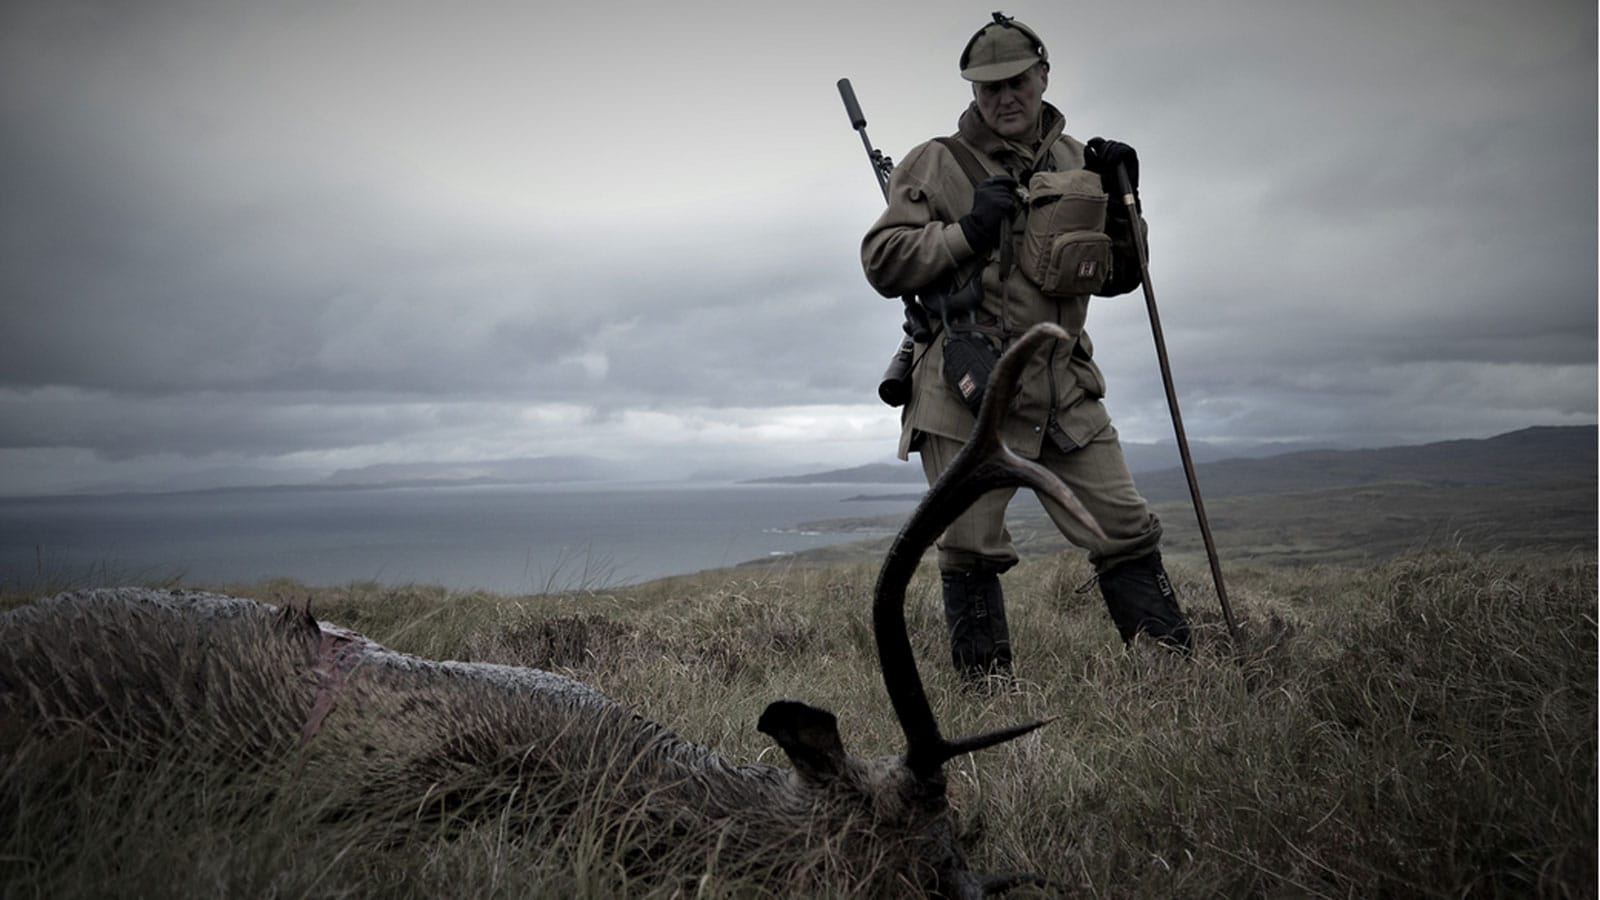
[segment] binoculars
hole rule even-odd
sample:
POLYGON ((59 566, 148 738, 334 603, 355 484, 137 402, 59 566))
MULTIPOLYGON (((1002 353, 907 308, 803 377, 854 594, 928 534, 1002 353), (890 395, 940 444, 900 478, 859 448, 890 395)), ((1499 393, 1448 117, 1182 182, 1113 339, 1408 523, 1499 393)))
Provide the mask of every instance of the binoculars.
POLYGON ((914 360, 915 344, 911 337, 907 336, 902 341, 894 353, 882 377, 877 390, 879 398, 886 404, 892 407, 901 407, 909 401, 912 387, 911 372, 914 360))

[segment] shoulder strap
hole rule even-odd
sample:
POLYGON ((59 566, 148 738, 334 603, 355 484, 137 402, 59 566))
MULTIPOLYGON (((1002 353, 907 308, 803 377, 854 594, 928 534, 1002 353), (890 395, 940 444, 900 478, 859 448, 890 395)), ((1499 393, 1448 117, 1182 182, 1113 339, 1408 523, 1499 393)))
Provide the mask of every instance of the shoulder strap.
MULTIPOLYGON (((974 186, 989 177, 989 173, 965 144, 953 137, 944 136, 933 139, 946 147, 953 155, 974 186)), ((1029 176, 1038 171, 1053 171, 1053 161, 1050 155, 1054 140, 1043 143, 1033 163, 1019 180, 1026 181, 1029 176)))
POLYGON ((934 139, 945 146, 951 153, 975 187, 990 175, 969 148, 963 143, 953 137, 938 137, 934 139))

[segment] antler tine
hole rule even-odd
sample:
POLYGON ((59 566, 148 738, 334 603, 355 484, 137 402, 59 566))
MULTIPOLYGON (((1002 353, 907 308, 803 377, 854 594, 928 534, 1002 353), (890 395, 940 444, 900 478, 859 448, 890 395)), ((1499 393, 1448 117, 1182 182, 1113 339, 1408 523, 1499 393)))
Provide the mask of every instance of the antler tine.
POLYGON ((957 756, 982 750, 1018 738, 1054 721, 1059 717, 1053 716, 1048 718, 1006 727, 963 738, 944 740, 943 745, 946 761, 957 756))
POLYGON ((885 686, 907 740, 907 765, 920 776, 932 777, 951 757, 1019 737, 1045 723, 1035 722, 956 741, 944 740, 926 696, 906 630, 904 610, 906 588, 924 552, 955 519, 985 493, 1002 487, 1027 487, 1049 495, 1094 532, 1103 535, 1097 523, 1066 486, 1044 467, 1016 455, 1001 443, 1000 428, 1028 358, 1050 340, 1069 337, 1060 327, 1048 323, 1034 326, 1000 358, 991 377, 972 436, 913 513, 894 540, 879 573, 873 608, 874 629, 885 686))

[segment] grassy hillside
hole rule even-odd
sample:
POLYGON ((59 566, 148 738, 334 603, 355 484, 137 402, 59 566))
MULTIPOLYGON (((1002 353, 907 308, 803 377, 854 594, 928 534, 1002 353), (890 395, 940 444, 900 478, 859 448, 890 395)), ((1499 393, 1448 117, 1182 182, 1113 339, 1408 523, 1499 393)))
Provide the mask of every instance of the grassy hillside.
MULTIPOLYGON (((1374 568, 1235 565, 1229 583, 1248 637, 1241 648, 1227 646, 1216 616, 1198 608, 1198 656, 1186 663, 1150 647, 1121 648, 1096 595, 1073 591, 1089 575, 1076 555, 1032 556, 1008 578, 1021 679, 1015 691, 986 697, 962 692, 945 667, 935 576, 926 568, 911 585, 910 628, 944 731, 963 734, 1039 715, 1060 719, 1020 741, 952 762, 948 773, 972 858, 981 869, 1042 871, 1055 886, 1012 896, 1184 897, 1593 896, 1596 889, 1596 566, 1589 552, 1491 559, 1450 551, 1423 551, 1374 568)), ((357 785, 329 785, 316 797, 293 789, 303 775, 282 764, 247 772, 210 770, 178 750, 137 761, 69 729, 52 736, 8 735, 0 744, 0 873, 6 897, 174 896, 435 897, 785 896, 784 886, 745 885, 720 877, 714 856, 665 872, 602 840, 593 822, 555 830, 512 817, 513 802, 477 821, 438 823, 400 809, 327 817, 357 785)), ((358 585, 316 590, 290 583, 222 586, 231 593, 273 600, 309 597, 320 618, 355 628, 394 648, 431 657, 494 661, 566 671, 737 761, 782 761, 754 724, 767 701, 786 696, 835 710, 848 748, 865 757, 899 753, 901 740, 878 678, 867 610, 875 563, 731 570, 594 593, 517 597, 358 585)), ((1186 597, 1205 594, 1205 569, 1179 563, 1174 572, 1186 597)))

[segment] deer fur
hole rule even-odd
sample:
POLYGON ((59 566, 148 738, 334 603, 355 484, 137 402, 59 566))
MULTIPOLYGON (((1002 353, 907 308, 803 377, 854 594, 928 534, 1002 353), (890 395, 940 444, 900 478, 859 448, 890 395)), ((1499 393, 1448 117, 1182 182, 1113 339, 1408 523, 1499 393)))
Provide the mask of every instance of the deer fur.
POLYGON ((1027 354, 1064 332, 1043 325, 1022 338, 1000 362, 969 448, 913 514, 884 561, 872 613, 885 682, 908 741, 904 755, 864 760, 846 752, 833 714, 789 699, 771 703, 756 725, 786 753, 792 768, 738 764, 621 706, 591 687, 556 673, 501 665, 431 661, 388 650, 357 634, 314 619, 308 610, 194 591, 123 588, 69 592, 0 614, 0 735, 0 751, 20 735, 73 730, 120 747, 172 747, 244 767, 287 758, 325 783, 351 785, 356 802, 384 808, 504 814, 508 795, 529 798, 538 815, 575 815, 616 825, 637 856, 699 849, 725 873, 770 879, 781 887, 824 857, 830 885, 841 879, 865 892, 972 898, 998 892, 1032 876, 987 876, 970 871, 946 796, 945 761, 1038 728, 1038 721, 964 739, 944 739, 928 704, 904 628, 905 589, 921 555, 948 523, 983 492, 1007 484, 1047 491, 1094 526, 1061 482, 998 444, 998 426, 1027 354))

